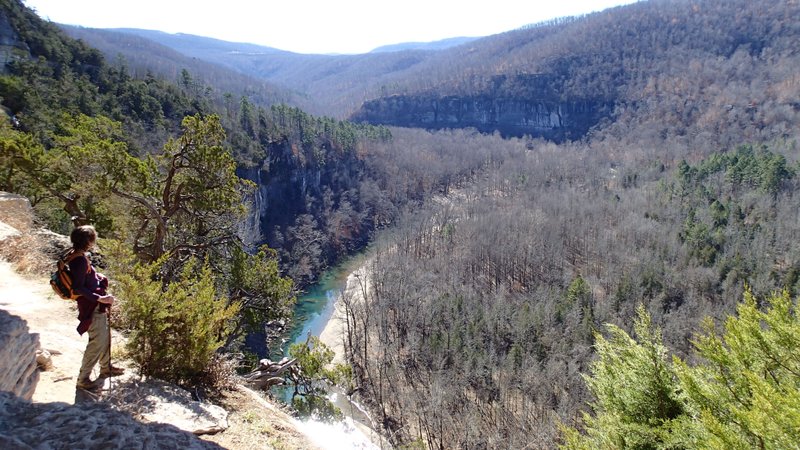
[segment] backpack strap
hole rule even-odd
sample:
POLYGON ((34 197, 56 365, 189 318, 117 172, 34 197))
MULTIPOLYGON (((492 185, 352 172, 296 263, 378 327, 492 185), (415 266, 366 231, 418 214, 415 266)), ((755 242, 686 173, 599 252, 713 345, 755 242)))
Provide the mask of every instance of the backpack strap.
POLYGON ((83 256, 87 261, 87 269, 86 273, 89 274, 91 271, 91 262, 86 254, 82 251, 78 251, 74 249, 70 249, 65 255, 62 259, 61 262, 64 266, 68 265, 71 261, 78 257, 83 256))

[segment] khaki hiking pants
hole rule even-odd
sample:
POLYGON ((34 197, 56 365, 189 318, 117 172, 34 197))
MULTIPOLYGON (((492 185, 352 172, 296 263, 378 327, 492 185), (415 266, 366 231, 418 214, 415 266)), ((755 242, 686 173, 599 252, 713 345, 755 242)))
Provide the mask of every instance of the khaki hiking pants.
POLYGON ((106 368, 110 365, 109 338, 109 334, 107 314, 98 312, 99 307, 93 312, 92 322, 88 330, 89 339, 84 354, 81 367, 79 374, 78 381, 85 380, 89 380, 92 370, 99 360, 101 368, 106 368))

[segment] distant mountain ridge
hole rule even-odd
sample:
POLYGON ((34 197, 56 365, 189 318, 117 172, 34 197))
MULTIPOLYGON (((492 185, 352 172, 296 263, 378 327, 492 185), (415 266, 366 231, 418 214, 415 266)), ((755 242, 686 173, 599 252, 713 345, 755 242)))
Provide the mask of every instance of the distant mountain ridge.
POLYGON ((234 53, 271 54, 291 54, 292 52, 282 50, 270 47, 249 43, 231 42, 213 38, 183 33, 170 33, 154 30, 127 28, 113 28, 105 30, 110 31, 136 35, 162 44, 175 50, 195 57, 201 51, 209 52, 234 53))
POLYGON ((435 41, 427 42, 410 42, 386 45, 378 47, 370 51, 369 53, 380 53, 401 51, 408 50, 428 50, 432 51, 443 50, 468 43, 481 38, 479 37, 454 37, 435 41))
MULTIPOLYGON (((256 55, 274 55, 279 54, 294 55, 345 56, 349 54, 313 54, 299 53, 251 43, 227 41, 203 36, 184 33, 168 33, 163 31, 131 28, 109 28, 97 30, 133 34, 160 43, 177 51, 194 56, 202 55, 201 52, 242 53, 256 55)), ((414 50, 438 51, 465 44, 481 38, 482 37, 453 37, 434 41, 424 42, 406 42, 386 45, 375 48, 367 53, 381 53, 414 50)))

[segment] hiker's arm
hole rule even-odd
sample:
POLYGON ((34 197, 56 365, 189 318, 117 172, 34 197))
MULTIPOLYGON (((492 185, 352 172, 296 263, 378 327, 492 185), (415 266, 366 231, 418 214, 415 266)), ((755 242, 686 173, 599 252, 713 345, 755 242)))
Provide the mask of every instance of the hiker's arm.
POLYGON ((96 276, 98 280, 100 288, 104 291, 108 288, 108 279, 102 274, 98 272, 96 272, 96 276))
POLYGON ((92 301, 96 302, 101 297, 92 290, 86 287, 86 280, 88 269, 89 269, 88 262, 85 257, 77 257, 69 262, 70 272, 73 281, 72 286, 73 292, 92 301))

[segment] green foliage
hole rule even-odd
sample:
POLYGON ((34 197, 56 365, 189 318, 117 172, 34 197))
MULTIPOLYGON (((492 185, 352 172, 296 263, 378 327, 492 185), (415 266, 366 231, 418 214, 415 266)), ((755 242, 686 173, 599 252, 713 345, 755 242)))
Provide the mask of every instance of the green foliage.
MULTIPOLYGON (((179 87, 150 75, 133 77, 124 65, 113 67, 105 62, 100 52, 63 35, 56 26, 42 21, 17 1, 3 1, 1 6, 17 41, 0 82, 0 95, 4 105, 0 129, 0 189, 27 195, 54 231, 69 232, 69 221, 94 224, 102 235, 114 236, 132 245, 136 258, 125 257, 116 274, 129 292, 121 296, 138 299, 137 285, 142 297, 123 321, 135 336, 145 372, 180 379, 192 378, 203 362, 187 361, 188 369, 158 368, 168 347, 155 347, 151 336, 185 330, 186 339, 193 339, 188 327, 194 311, 180 307, 158 310, 154 299, 186 303, 189 297, 201 299, 195 308, 217 314, 209 305, 227 305, 224 330, 220 319, 210 324, 196 323, 201 329, 194 345, 184 341, 174 349, 203 355, 270 320, 289 317, 294 295, 292 282, 280 275, 276 253, 265 247, 254 256, 242 251, 237 233, 253 184, 236 176, 237 163, 233 155, 253 155, 252 166, 264 165, 265 151, 300 144, 298 158, 324 167, 343 160, 356 161, 355 153, 366 138, 389 139, 387 129, 310 116, 296 108, 280 107, 272 114, 243 97, 240 106, 224 123, 218 115, 197 113, 211 111, 208 89, 195 82, 187 71, 181 73, 183 85, 179 87), (237 141, 227 141, 224 126, 229 127, 237 141), (151 312, 158 320, 153 324, 141 319, 151 312), (182 133, 167 141, 166 137, 180 126, 182 133), (289 118, 284 125, 276 124, 279 117, 289 118), (198 261, 209 261, 209 267, 200 268, 198 261), (217 341, 206 340, 212 333, 217 341)), ((340 216, 361 220, 350 207, 358 199, 342 203, 340 216)), ((345 182, 355 187, 361 178, 355 169, 345 182)), ((312 261, 317 269, 325 262, 312 261)))
POLYGON ((183 121, 184 133, 180 138, 168 140, 162 152, 142 160, 130 154, 120 124, 102 116, 65 115, 60 118, 57 129, 48 135, 53 146, 46 151, 30 134, 13 130, 5 124, 0 131, 0 157, 8 163, 3 182, 4 186, 38 199, 50 197, 58 199, 77 223, 95 223, 104 232, 113 227, 109 203, 112 196, 125 201, 130 209, 119 214, 135 218, 129 227, 138 231, 133 238, 137 255, 148 261, 154 261, 165 253, 196 253, 231 240, 235 221, 244 214, 243 196, 251 185, 237 177, 235 161, 222 145, 225 135, 217 117, 188 117, 183 121))
MULTIPOLYGON (((103 201, 103 193, 95 190, 96 185, 94 175, 89 169, 90 164, 80 146, 73 150, 70 146, 56 147, 48 151, 31 134, 11 128, 5 121, 0 126, 0 159, 4 163, 0 188, 28 196, 34 205, 46 200, 50 200, 61 205, 68 218, 73 218, 73 222, 80 224, 95 222, 103 233, 110 227, 110 223, 102 223, 97 216, 89 216, 89 210, 103 210, 97 203, 103 201)), ((62 223, 49 223, 53 229, 63 229, 62 223)))
POLYGON ((736 449, 763 448, 785 449, 798 447, 798 432, 800 425, 800 328, 796 304, 791 300, 788 291, 776 293, 769 298, 767 308, 762 311, 749 289, 737 309, 737 315, 728 317, 723 335, 718 335, 711 320, 707 320, 705 332, 694 342, 703 362, 693 367, 676 358, 675 364, 682 389, 690 403, 693 416, 697 423, 700 447, 736 449))
POLYGON ((198 112, 201 108, 192 108, 192 104, 200 105, 202 101, 191 101, 192 93, 182 93, 174 86, 150 76, 143 79, 135 79, 128 74, 125 67, 113 67, 107 63, 99 50, 87 46, 83 41, 70 39, 54 24, 43 21, 19 2, 9 1, 2 4, 3 13, 19 40, 7 65, 7 73, 0 81, 0 94, 4 103, 18 118, 23 129, 34 134, 48 148, 51 143, 46 139, 61 115, 85 114, 89 116, 104 115, 124 124, 132 141, 149 143, 152 135, 163 137, 165 131, 174 128, 184 116, 198 112))
POLYGON ((591 298, 591 289, 587 282, 579 274, 571 283, 567 290, 566 295, 567 301, 572 304, 585 305, 589 303, 591 298))
POLYGON ((118 212, 136 234, 132 237, 135 253, 145 261, 155 261, 167 252, 172 258, 192 254, 202 257, 209 248, 231 243, 235 234, 235 222, 246 212, 242 197, 252 185, 235 175, 236 164, 229 152, 222 146, 225 136, 217 116, 184 118, 182 136, 167 141, 162 151, 143 159, 133 156, 124 142, 121 124, 101 116, 93 117, 78 115, 63 117, 58 130, 52 134, 53 147, 46 152, 39 147, 29 147, 29 152, 18 152, 13 161, 29 179, 29 184, 41 187, 64 202, 66 209, 86 222, 99 223, 99 218, 107 215, 86 216, 90 209, 101 212, 110 210, 93 207, 93 203, 122 203, 128 208, 118 212))
POLYGON ((763 219, 774 212, 752 214, 757 200, 763 199, 762 204, 774 207, 779 195, 791 189, 794 185, 790 182, 795 176, 795 171, 788 165, 784 156, 771 151, 765 146, 742 145, 731 151, 714 153, 691 166, 685 160, 679 163, 676 173, 675 191, 681 198, 680 206, 685 217, 678 236, 685 247, 690 258, 707 267, 722 267, 721 273, 728 274, 732 258, 738 257, 730 252, 745 239, 753 241, 763 219))
POLYGON ((272 141, 288 141, 293 147, 293 153, 303 166, 324 166, 328 160, 342 155, 355 152, 360 141, 364 140, 385 141, 391 139, 391 134, 387 128, 338 120, 326 117, 315 117, 308 114, 299 109, 285 105, 273 105, 270 110, 272 128, 268 132, 272 141))
MULTIPOLYGON (((331 262, 365 243, 371 230, 364 219, 371 207, 360 200, 360 194, 382 200, 378 194, 358 191, 366 170, 361 163, 366 143, 390 139, 387 128, 311 116, 299 109, 281 105, 267 109, 247 96, 236 105, 231 94, 228 108, 211 103, 222 95, 203 85, 186 70, 180 71, 178 86, 136 66, 130 73, 122 59, 117 66, 106 63, 100 52, 62 34, 57 27, 42 21, 18 2, 10 1, 1 5, 19 39, 6 73, 0 77, 0 96, 9 114, 15 114, 16 130, 29 134, 41 146, 35 159, 27 158, 32 168, 23 183, 15 166, 15 178, 4 183, 9 189, 32 198, 53 229, 63 231, 70 227, 66 220, 75 216, 75 223, 94 223, 105 234, 111 232, 120 238, 133 241, 139 257, 150 262, 169 252, 179 259, 191 254, 199 257, 236 239, 231 225, 239 221, 251 185, 233 176, 237 167, 264 171, 257 177, 280 183, 286 178, 318 181, 301 185, 286 198, 269 198, 267 204, 276 205, 262 224, 268 240, 279 225, 284 230, 300 215, 311 212, 326 239, 319 241, 320 254, 302 264, 310 268, 304 282, 312 279, 331 262), (322 207, 320 185, 335 192, 333 208, 322 207), (161 145, 182 127, 183 136, 161 145), (59 202, 66 206, 65 214, 51 210, 59 202), (343 201, 339 198, 345 190, 350 193, 343 201)), ((270 241, 275 247, 288 247, 302 237, 288 236, 284 242, 270 241)), ((287 253, 280 253, 286 268, 299 264, 287 253)), ((294 189, 284 187, 266 192, 288 192, 294 189)))
POLYGON ((42 172, 48 176, 44 163, 45 153, 42 146, 32 135, 13 129, 9 123, 3 120, 0 123, 0 174, 0 189, 23 194, 32 199, 35 205, 47 192, 42 184, 37 182, 38 178, 31 176, 37 172, 42 172))
POLYGON ((564 426, 565 448, 679 448, 774 449, 797 448, 797 434, 800 427, 800 328, 796 304, 790 298, 788 290, 772 295, 765 310, 760 309, 753 294, 748 289, 735 315, 727 318, 723 335, 718 334, 711 319, 707 319, 704 333, 696 338, 695 346, 700 359, 694 367, 675 356, 669 362, 658 332, 653 330, 649 317, 640 306, 635 328, 638 343, 614 325, 608 325, 610 340, 598 335, 597 343, 598 359, 592 366, 592 375, 584 378, 595 397, 594 415, 584 414, 585 433, 564 426))
POLYGON ((575 430, 567 430, 565 448, 606 448, 657 449, 688 448, 687 437, 680 432, 686 428, 687 418, 684 405, 680 397, 678 384, 667 356, 667 350, 662 344, 660 331, 653 328, 650 317, 641 305, 637 309, 638 317, 634 326, 637 342, 621 329, 613 325, 605 325, 609 335, 608 340, 598 333, 595 346, 599 357, 591 366, 591 375, 584 378, 596 401, 592 404, 595 415, 583 414, 587 433, 583 436, 575 430))
POLYGON ((735 187, 753 187, 772 194, 776 193, 783 182, 794 177, 795 173, 788 165, 784 156, 771 152, 765 145, 755 150, 751 144, 737 147, 735 151, 724 153, 715 153, 693 168, 682 160, 678 169, 678 179, 683 185, 700 183, 712 175, 718 173, 725 173, 725 179, 735 187))
POLYGON ((580 332, 581 338, 586 341, 590 340, 593 332, 593 309, 591 288, 582 276, 578 275, 570 284, 565 292, 563 301, 559 303, 555 312, 555 317, 556 321, 561 322, 569 312, 575 310, 580 311, 582 322, 580 332))
POLYGON ((331 365, 335 354, 333 350, 323 343, 316 336, 310 336, 308 340, 304 343, 297 343, 290 346, 289 351, 290 356, 297 359, 297 363, 303 375, 305 384, 304 388, 309 388, 310 384, 316 381, 325 380, 334 384, 340 384, 348 382, 349 372, 346 365, 340 364, 331 365))
POLYGON ((342 419, 342 412, 326 398, 324 383, 346 385, 352 382, 352 374, 349 366, 342 364, 331 364, 334 357, 334 352, 316 337, 311 336, 305 343, 297 343, 290 346, 289 354, 292 358, 296 358, 300 376, 294 381, 295 387, 292 404, 301 416, 312 416, 318 419, 332 421, 342 419))
POLYGON ((77 199, 81 207, 82 221, 98 225, 104 221, 108 224, 103 231, 107 232, 113 230, 113 220, 119 215, 117 211, 111 213, 112 204, 117 203, 111 199, 114 176, 125 179, 134 178, 141 172, 140 163, 137 159, 129 155, 121 125, 103 116, 90 117, 82 114, 75 116, 63 115, 50 138, 53 146, 46 152, 48 160, 55 161, 49 167, 53 174, 53 178, 42 180, 53 190, 77 199))
POLYGON ((25 107, 24 94, 25 87, 23 81, 16 77, 4 75, 0 77, 0 93, 2 93, 3 105, 9 109, 12 113, 16 113, 20 111, 25 107))
POLYGON ((218 294, 211 269, 208 263, 201 265, 194 259, 185 265, 180 279, 166 285, 157 277, 164 260, 146 264, 134 264, 134 257, 119 249, 114 273, 115 293, 120 300, 122 322, 130 331, 127 347, 130 356, 140 368, 142 374, 186 386, 200 384, 208 380, 215 353, 222 347, 226 336, 230 331, 239 307, 236 303, 229 305, 226 297, 218 294))
POLYGON ((232 300, 237 301, 241 306, 241 318, 237 332, 233 333, 233 337, 237 337, 241 332, 251 332, 261 330, 264 324, 272 320, 285 318, 291 316, 292 308, 296 300, 292 280, 281 276, 275 251, 264 245, 254 256, 237 247, 233 248, 230 263, 230 274, 228 278, 228 289, 232 300))
POLYGON ((326 366, 333 360, 334 354, 333 350, 323 343, 317 337, 311 336, 306 343, 297 343, 290 346, 289 351, 290 356, 297 359, 297 363, 305 377, 310 381, 325 378, 326 370, 326 366))
POLYGON ((342 411, 331 402, 323 395, 315 393, 311 393, 301 396, 292 398, 292 406, 298 416, 304 418, 311 417, 317 420, 333 423, 342 421, 344 417, 342 411))
POLYGON ((713 232, 707 224, 697 220, 694 211, 690 211, 683 225, 683 228, 679 235, 682 242, 688 247, 690 256, 697 259, 702 265, 709 266, 713 265, 722 246, 722 238, 719 233, 713 232))

